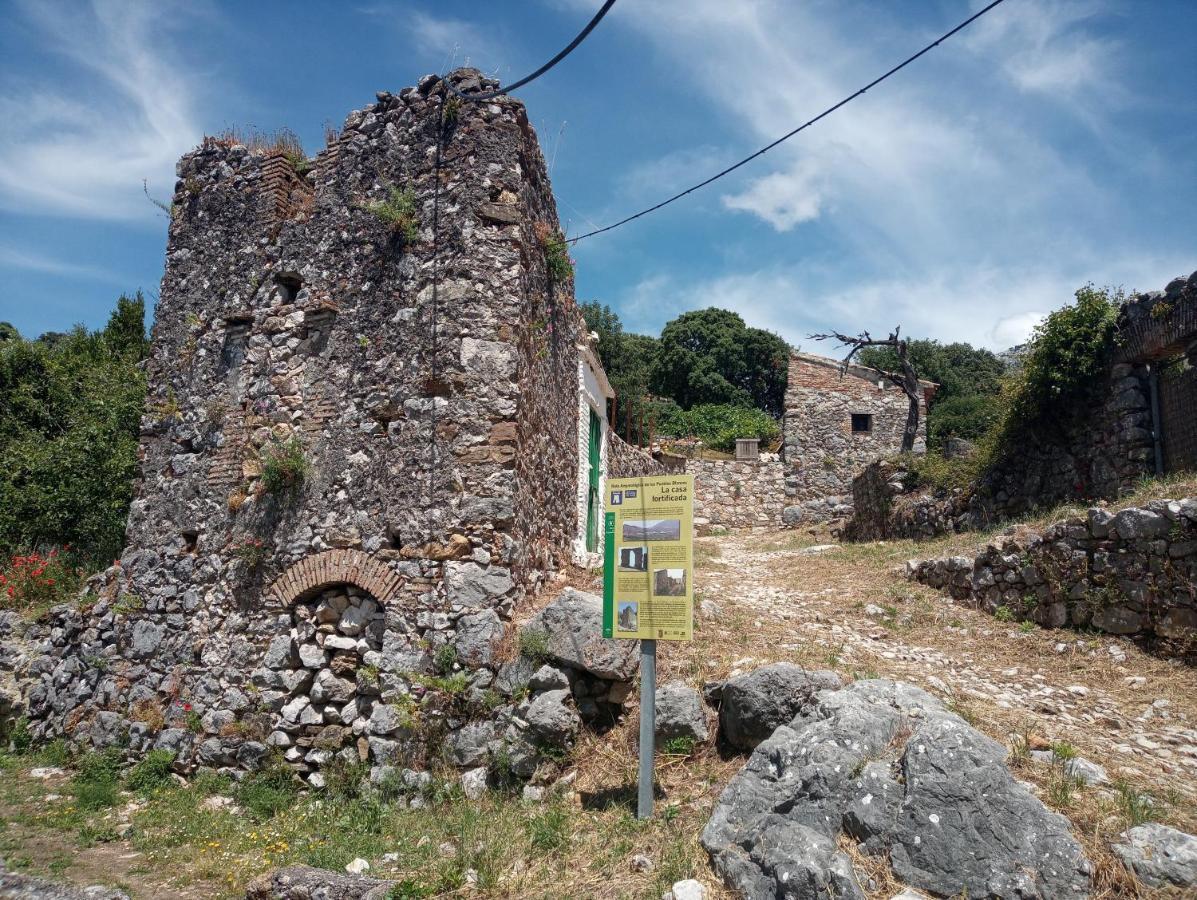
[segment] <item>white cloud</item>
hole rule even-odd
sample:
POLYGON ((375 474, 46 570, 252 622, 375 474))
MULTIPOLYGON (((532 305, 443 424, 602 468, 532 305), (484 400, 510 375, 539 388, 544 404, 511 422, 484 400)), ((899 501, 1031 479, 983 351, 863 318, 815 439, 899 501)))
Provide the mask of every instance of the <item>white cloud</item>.
POLYGON ((830 331, 883 333, 901 325, 903 334, 946 342, 965 341, 997 351, 1024 342, 1046 312, 1069 304, 1076 289, 1092 279, 1097 285, 1141 290, 1158 288, 1185 270, 1186 259, 1137 258, 1097 261, 1076 271, 1060 272, 1047 267, 1018 269, 989 267, 961 273, 945 270, 935 274, 880 277, 852 273, 850 265, 837 271, 810 264, 780 265, 760 269, 735 271, 706 280, 655 273, 633 286, 614 303, 630 330, 656 334, 664 323, 684 311, 712 306, 735 310, 751 325, 775 331, 792 344, 812 352, 835 355, 832 344, 811 342, 808 335, 830 331))
POLYGON ((1083 90, 1108 92, 1111 85, 1110 66, 1118 51, 1117 44, 1111 40, 1094 37, 1085 28, 1095 18, 1105 13, 1106 3, 1093 0, 1041 0, 1035 3, 1006 3, 984 16, 965 37, 966 45, 989 54, 1000 61, 1002 69, 1019 89, 1055 95, 1061 99, 1074 99, 1074 95, 1083 90))
POLYGON ((408 6, 380 5, 368 5, 357 8, 359 13, 386 23, 421 60, 437 66, 436 72, 444 73, 458 67, 473 66, 496 78, 506 67, 508 54, 503 41, 498 38, 493 29, 484 28, 468 20, 434 15, 420 9, 408 6))
POLYGON ((53 88, 40 83, 7 82, 0 97, 0 114, 5 124, 0 136, 0 206, 11 211, 119 220, 154 219, 155 212, 140 191, 145 178, 162 193, 169 193, 176 158, 198 142, 202 132, 195 119, 192 85, 200 79, 182 68, 168 30, 187 10, 174 4, 94 0, 88 5, 25 0, 16 6, 49 49, 71 63, 71 74, 53 88))
POLYGON ((799 161, 786 172, 776 172, 753 181, 749 188, 739 194, 723 196, 722 201, 726 208, 754 213, 779 231, 788 231, 798 224, 817 218, 820 212, 822 197, 818 183, 821 179, 820 167, 811 159, 799 161))
POLYGON ((1001 318, 994 326, 990 333, 992 343, 1000 347, 1012 347, 1026 342, 1036 327, 1046 318, 1047 312, 1031 311, 1001 318))
POLYGON ((126 281, 115 273, 101 267, 75 263, 48 256, 35 251, 13 247, 0 247, 0 267, 34 272, 70 278, 99 280, 120 285, 126 281))
MULTIPOLYGON (((1107 16, 1104 0, 1043 0, 1006 3, 920 61, 710 189, 727 209, 753 215, 779 234, 796 233, 788 253, 783 238, 773 238, 761 269, 733 249, 720 247, 731 271, 699 282, 687 275, 655 272, 620 298, 634 326, 651 331, 681 310, 722 304, 798 343, 812 330, 884 330, 901 323, 906 333, 1003 348, 1024 339, 1038 316, 1067 302, 1085 281, 1157 288, 1186 266, 1178 257, 1161 257, 1118 225, 1127 199, 1061 124, 1060 101, 1088 129, 1106 129, 1103 97, 1129 96, 1120 76, 1121 48, 1096 31, 1097 19, 1107 16)), ((737 153, 766 144, 849 94, 980 6, 981 0, 935 5, 919 17, 881 6, 862 23, 866 3, 797 4, 780 0, 643 0, 616 9, 614 20, 651 43, 668 63, 684 67, 694 93, 715 107, 717 124, 736 141, 737 153)), ((1129 147, 1113 128, 1103 146, 1149 178, 1150 147, 1129 147)), ((691 183, 714 172, 710 167, 684 173, 691 183)), ((728 244, 735 240, 736 223, 727 221, 728 244)), ((632 210, 640 203, 619 197, 632 210)))

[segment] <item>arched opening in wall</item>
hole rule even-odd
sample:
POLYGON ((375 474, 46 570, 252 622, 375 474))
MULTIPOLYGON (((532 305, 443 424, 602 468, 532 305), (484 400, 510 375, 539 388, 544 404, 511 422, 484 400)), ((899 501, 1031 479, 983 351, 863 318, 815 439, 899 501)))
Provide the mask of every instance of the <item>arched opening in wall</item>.
POLYGON ((339 757, 350 763, 366 759, 364 736, 376 703, 380 702, 380 677, 378 667, 367 662, 368 655, 382 650, 386 620, 383 604, 363 589, 345 583, 329 585, 293 604, 289 636, 277 638, 266 654, 265 664, 288 695, 276 722, 272 743, 283 748, 287 759, 301 773, 310 774, 339 757), (364 737, 359 749, 358 736, 364 737))
POLYGON ((295 302, 302 285, 302 279, 297 273, 287 272, 281 272, 274 275, 278 290, 279 298, 282 303, 290 304, 295 302))

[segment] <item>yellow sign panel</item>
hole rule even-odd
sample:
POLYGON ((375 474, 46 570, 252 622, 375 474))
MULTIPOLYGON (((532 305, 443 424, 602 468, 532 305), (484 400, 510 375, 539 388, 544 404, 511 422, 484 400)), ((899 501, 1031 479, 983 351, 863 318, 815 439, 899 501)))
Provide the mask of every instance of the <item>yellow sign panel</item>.
POLYGON ((604 569, 604 637, 615 638, 687 641, 693 638, 693 557, 692 528, 694 475, 676 475, 610 479, 606 483, 604 569))

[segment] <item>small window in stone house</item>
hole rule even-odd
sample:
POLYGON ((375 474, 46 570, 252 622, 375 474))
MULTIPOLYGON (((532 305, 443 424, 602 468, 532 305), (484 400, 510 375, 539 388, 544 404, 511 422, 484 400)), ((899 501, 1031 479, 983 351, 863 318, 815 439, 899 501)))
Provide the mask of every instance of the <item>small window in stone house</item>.
POLYGON ((870 414, 853 413, 851 416, 852 433, 870 433, 873 429, 873 416, 870 414))
POLYGON ((297 274, 291 273, 277 273, 275 276, 275 281, 278 286, 280 298, 281 302, 288 304, 295 302, 298 293, 302 286, 302 279, 297 274))
POLYGON ((321 310, 307 311, 304 316, 304 335, 299 346, 299 352, 311 355, 322 353, 329 341, 335 319, 335 313, 330 310, 321 310))
POLYGON ((245 357, 252 321, 248 318, 228 318, 225 323, 225 336, 220 359, 220 370, 222 375, 238 370, 245 357))

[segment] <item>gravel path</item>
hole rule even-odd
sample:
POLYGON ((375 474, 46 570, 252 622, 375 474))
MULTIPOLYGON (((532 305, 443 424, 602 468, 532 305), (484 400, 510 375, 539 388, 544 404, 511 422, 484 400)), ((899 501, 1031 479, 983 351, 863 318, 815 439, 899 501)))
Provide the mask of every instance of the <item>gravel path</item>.
POLYGON ((749 668, 767 661, 789 659, 860 675, 876 674, 910 681, 964 708, 995 736, 1024 730, 1050 740, 1068 740, 1086 757, 1107 767, 1112 778, 1124 777, 1187 797, 1190 810, 1197 804, 1197 670, 1148 655, 1127 640, 1066 630, 1024 631, 904 579, 898 572, 905 555, 915 552, 910 544, 802 548, 797 539, 779 540, 776 534, 741 534, 699 541, 709 559, 699 566, 696 584, 702 600, 718 605, 718 614, 706 618, 701 644, 718 649, 704 661, 707 670, 749 668))

